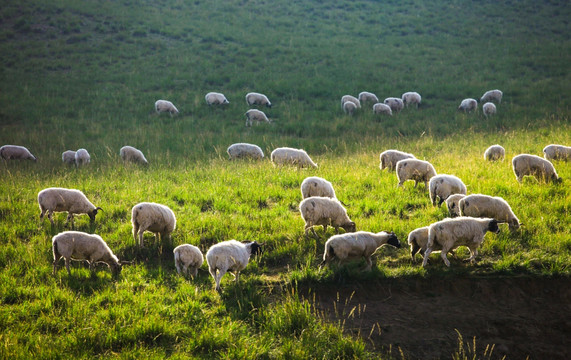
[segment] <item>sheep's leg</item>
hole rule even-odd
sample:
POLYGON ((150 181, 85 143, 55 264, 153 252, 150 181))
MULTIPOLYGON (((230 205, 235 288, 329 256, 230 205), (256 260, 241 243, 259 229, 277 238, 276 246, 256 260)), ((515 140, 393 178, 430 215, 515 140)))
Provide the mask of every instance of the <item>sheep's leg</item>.
POLYGON ((221 279, 226 272, 225 270, 218 269, 218 273, 215 278, 216 286, 216 290, 220 292, 221 290, 220 285, 221 279))
POLYGON ((53 211, 52 210, 48 210, 48 219, 49 219, 52 226, 54 226, 53 213, 53 211))
POLYGON ((428 259, 430 255, 431 251, 432 253, 432 247, 431 249, 430 247, 425 250, 423 260, 422 266, 425 267, 427 265, 428 259))
POLYGON ((446 255, 449 249, 443 248, 441 252, 441 257, 448 268, 449 266, 450 268, 450 263, 446 255))
POLYGON ((194 267, 193 269, 192 276, 193 279, 197 276, 198 272, 198 267, 194 267))
POLYGON ((42 222, 46 211, 46 209, 42 207, 40 207, 41 211, 40 216, 40 222, 42 222))
POLYGON ((416 179, 415 182, 414 188, 417 188, 418 182, 416 179))
POLYGON ((363 271, 371 271, 372 269, 372 261, 371 257, 367 257, 365 258, 367 265, 364 269, 363 271))
MULTIPOLYGON (((420 246, 416 245, 418 244, 413 244, 411 247, 411 256, 412 262, 416 262, 415 260, 415 256, 418 251, 421 250, 420 246)), ((422 256, 422 253, 421 254, 422 256)))
POLYGON ((238 271, 237 270, 234 274, 235 278, 235 282, 238 283, 239 281, 240 272, 238 271))
POLYGON ((69 258, 65 258, 65 265, 68 273, 71 277, 70 264, 71 259, 69 258))

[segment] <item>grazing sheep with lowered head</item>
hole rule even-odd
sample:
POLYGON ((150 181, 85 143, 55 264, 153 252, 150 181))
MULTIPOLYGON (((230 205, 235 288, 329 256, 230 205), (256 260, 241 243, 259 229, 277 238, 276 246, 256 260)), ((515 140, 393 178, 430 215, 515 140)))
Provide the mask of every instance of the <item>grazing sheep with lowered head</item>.
POLYGON ((38 201, 41 212, 40 217, 41 222, 46 212, 52 225, 54 225, 53 216, 53 212, 68 212, 67 222, 70 222, 72 229, 74 225, 74 214, 87 214, 90 218, 92 224, 99 210, 103 210, 99 207, 95 207, 80 190, 53 187, 42 190, 38 193, 38 201))
POLYGON ((199 248, 193 245, 189 244, 183 244, 178 246, 173 250, 175 266, 179 275, 196 277, 198 270, 203 264, 203 255, 199 248))
POLYGON ((383 103, 375 103, 373 106, 373 113, 376 114, 383 114, 387 115, 392 116, 392 112, 391 107, 383 103))
POLYGON ((76 152, 71 150, 68 150, 62 153, 62 160, 64 164, 70 165, 74 165, 75 163, 75 156, 76 152))
POLYGON ((341 105, 343 109, 345 107, 343 106, 345 102, 349 101, 355 104, 357 108, 361 108, 361 104, 359 100, 355 97, 351 95, 344 95, 341 100, 341 105))
POLYGON ((267 107, 271 108, 272 105, 267 96, 263 94, 254 92, 250 92, 245 96, 248 106, 255 105, 264 105, 267 107))
POLYGON ((346 113, 344 114, 353 115, 356 110, 357 110, 357 106, 352 102, 350 101, 348 101, 343 104, 343 111, 346 113))
POLYGON ((158 115, 163 112, 168 112, 172 118, 173 114, 178 114, 179 112, 172 102, 165 100, 157 100, 155 103, 155 109, 158 115))
POLYGON ((388 105, 391 109, 393 113, 397 113, 401 111, 404 107, 404 104, 402 99, 401 98, 393 97, 389 97, 384 100, 384 104, 388 105))
POLYGON ((358 99, 360 103, 370 102, 377 103, 379 102, 379 101, 378 97, 373 93, 365 91, 364 91, 360 93, 359 92, 358 99))
POLYGON ((256 160, 262 159, 264 156, 262 149, 258 146, 253 144, 245 143, 238 143, 228 146, 227 152, 229 156, 229 160, 239 159, 244 158, 248 158, 256 160))
POLYGON ((491 102, 488 102, 483 105, 483 113, 485 117, 492 116, 490 115, 495 115, 497 110, 495 104, 491 102))
POLYGON ((390 171, 396 170, 396 165, 398 161, 406 159, 415 159, 414 155, 404 152, 396 150, 386 150, 380 154, 380 168, 382 171, 385 167, 390 171))
POLYGON ((429 195, 433 206, 437 205, 436 204, 436 199, 438 196, 439 200, 438 207, 451 195, 456 194, 466 194, 467 190, 465 185, 462 180, 455 176, 443 174, 439 174, 434 176, 430 179, 429 186, 429 195))
POLYGON ((308 177, 303 180, 301 187, 302 198, 305 199, 305 198, 318 196, 323 197, 336 198, 335 192, 332 184, 328 181, 320 177, 308 177))
POLYGON ((327 197, 310 197, 301 201, 299 208, 302 217, 305 222, 305 234, 311 229, 316 237, 317 235, 312 227, 322 225, 325 233, 328 225, 334 227, 337 232, 339 231, 339 226, 348 232, 356 232, 356 225, 348 216, 346 210, 338 200, 327 197))
POLYGON ((465 197, 467 195, 463 194, 453 194, 446 199, 446 203, 450 218, 451 217, 455 217, 460 216, 460 212, 458 204, 459 200, 465 197))
POLYGON ((562 145, 553 144, 546 146, 543 150, 545 160, 560 160, 567 161, 571 160, 571 147, 566 146, 562 145))
POLYGON ((261 111, 257 109, 250 109, 245 113, 246 117, 246 121, 245 125, 247 126, 251 126, 253 121, 255 121, 257 126, 260 122, 265 122, 270 123, 270 121, 264 112, 261 111))
POLYGON ((316 168, 318 167, 304 150, 300 149, 296 149, 287 147, 282 147, 280 148, 276 148, 271 154, 271 161, 276 165, 282 165, 286 164, 295 165, 302 168, 305 167, 312 167, 316 168))
POLYGON ((205 95, 205 100, 208 106, 209 105, 222 105, 229 104, 229 102, 225 96, 221 93, 214 92, 210 92, 205 95))
POLYGON ((206 258, 211 276, 212 276, 216 284, 216 290, 221 292, 220 285, 221 278, 225 275, 226 272, 231 272, 235 277, 235 281, 239 282, 239 274, 247 265, 251 256, 260 253, 262 244, 258 244, 256 241, 252 242, 239 242, 235 240, 227 240, 214 245, 207 251, 206 258))
POLYGON ((491 90, 484 93, 480 100, 483 103, 490 102, 494 102, 501 103, 502 98, 503 94, 502 91, 495 89, 497 90, 491 90))
POLYGON ((549 181, 558 182, 560 180, 552 163, 547 160, 535 155, 525 154, 516 155, 512 160, 512 165, 514 173, 518 182, 522 183, 523 177, 527 175, 537 177, 535 178, 540 181, 551 182, 549 181))
POLYGON ((397 187, 402 187, 404 182, 408 180, 415 180, 415 189, 420 181, 424 182, 426 189, 428 186, 428 182, 431 178, 437 174, 432 164, 426 161, 415 159, 406 159, 396 162, 396 172, 399 182, 397 187))
POLYGON ((408 107, 410 104, 414 104, 417 109, 421 103, 421 97, 419 93, 417 92, 406 92, 402 95, 402 99, 403 103, 408 107))
POLYGON ((76 151, 75 156, 75 163, 77 167, 85 166, 86 165, 90 163, 90 155, 86 149, 81 148, 76 151))
POLYGON ((123 146, 120 150, 120 156, 122 159, 124 163, 140 163, 138 164, 148 165, 148 162, 143 153, 139 150, 131 146, 123 146))
POLYGON ((471 98, 469 98, 462 100, 462 101, 458 108, 458 111, 470 112, 471 111, 477 111, 478 107, 478 104, 476 100, 471 98))
POLYGON ((505 156, 505 149, 501 146, 496 144, 489 147, 485 150, 484 155, 484 159, 490 161, 492 161, 503 160, 505 156))
POLYGON ((479 194, 472 194, 460 199, 458 205, 461 216, 492 218, 501 223, 508 223, 510 231, 517 230, 521 225, 507 202, 502 198, 479 194))
POLYGON ((137 235, 139 238, 139 243, 140 247, 144 247, 143 238, 144 231, 149 231, 155 233, 155 241, 158 241, 159 234, 161 242, 170 237, 176 226, 176 218, 174 212, 168 207, 161 204, 146 202, 142 202, 132 207, 132 215, 133 237, 137 243, 137 235))
POLYGON ((30 160, 37 161, 36 157, 25 147, 16 145, 5 145, 0 148, 0 157, 5 160, 30 160))

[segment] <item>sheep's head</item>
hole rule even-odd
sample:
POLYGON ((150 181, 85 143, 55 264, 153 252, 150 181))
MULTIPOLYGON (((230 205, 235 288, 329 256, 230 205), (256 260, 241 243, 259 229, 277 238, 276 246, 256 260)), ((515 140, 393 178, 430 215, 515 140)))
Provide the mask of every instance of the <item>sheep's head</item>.
POLYGON ((389 237, 388 236, 387 244, 394 246, 397 248, 401 248, 401 245, 395 233, 393 232, 388 233, 389 237))
POLYGON ((515 218, 511 220, 508 223, 510 231, 518 230, 521 225, 518 220, 519 219, 515 218))
POLYGON ((350 223, 343 224, 341 227, 347 232, 355 232, 356 230, 356 226, 355 222, 348 222, 350 223))
POLYGON ((498 225, 498 221, 494 219, 493 219, 489 222, 488 227, 488 231, 496 233, 496 234, 500 232, 500 229, 498 225))
POLYGON ((88 212, 88 216, 90 217, 90 221, 93 223, 95 220, 95 218, 99 210, 103 211, 104 210, 100 207, 97 207, 97 208, 93 210, 90 212, 88 212))
POLYGON ((260 244, 255 241, 251 243, 250 244, 250 251, 251 255, 261 254, 262 252, 262 245, 264 244, 260 244))

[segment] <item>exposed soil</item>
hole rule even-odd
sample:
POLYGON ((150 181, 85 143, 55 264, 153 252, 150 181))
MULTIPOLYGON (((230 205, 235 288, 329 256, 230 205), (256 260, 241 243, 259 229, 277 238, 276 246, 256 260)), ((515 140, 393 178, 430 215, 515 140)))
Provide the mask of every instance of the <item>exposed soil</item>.
POLYGON ((506 278, 395 279, 385 279, 370 285, 344 285, 339 287, 315 288, 301 292, 306 298, 315 299, 315 306, 333 321, 345 321, 345 330, 360 336, 378 352, 386 354, 392 344, 391 355, 400 359, 399 346, 407 359, 427 359, 444 358, 449 359, 458 349, 458 330, 471 347, 475 336, 477 358, 489 358, 483 354, 487 344, 495 344, 492 359, 502 358, 505 354, 507 359, 571 359, 571 278, 546 278, 510 277, 506 278))

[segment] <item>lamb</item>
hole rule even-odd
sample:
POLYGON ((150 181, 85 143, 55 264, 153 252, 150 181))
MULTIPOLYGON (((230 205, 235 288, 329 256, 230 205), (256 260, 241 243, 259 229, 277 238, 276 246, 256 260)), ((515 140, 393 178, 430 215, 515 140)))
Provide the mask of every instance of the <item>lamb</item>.
POLYGON ((75 158, 76 152, 71 150, 68 150, 62 153, 62 162, 68 165, 74 165, 75 163, 75 158))
POLYGON ((373 93, 365 91, 364 91, 360 93, 359 92, 358 99, 360 103, 370 102, 377 103, 379 102, 379 101, 378 97, 373 93))
POLYGON ((463 194, 454 194, 449 196, 446 200, 446 204, 449 212, 449 216, 451 217, 455 217, 460 216, 460 212, 458 204, 459 200, 465 197, 467 195, 463 194))
POLYGON ((120 156, 122 159, 124 163, 130 162, 131 163, 137 163, 145 165, 148 165, 148 162, 143 153, 139 150, 131 146, 123 146, 120 150, 120 156))
POLYGON ((36 163, 37 159, 26 147, 15 145, 5 145, 0 148, 0 157, 5 160, 32 160, 36 163))
POLYGON ((501 146, 496 144, 489 147, 485 150, 484 155, 484 159, 490 161, 492 161, 503 160, 505 156, 505 149, 501 146))
POLYGON ((404 104, 402 99, 401 98, 393 97, 389 97, 384 100, 384 103, 390 107, 393 113, 397 113, 401 111, 404 107, 404 104))
POLYGON ((66 231, 55 235, 52 239, 52 247, 54 260, 53 263, 53 274, 56 275, 57 269, 57 262, 62 256, 65 260, 65 265, 69 275, 71 276, 70 265, 70 260, 84 260, 88 261, 90 271, 93 271, 95 263, 100 262, 106 263, 111 269, 114 276, 118 275, 121 271, 123 262, 119 262, 118 258, 113 253, 106 243, 99 235, 86 233, 77 231, 66 231))
POLYGON ((422 265, 426 266, 430 255, 437 247, 441 249, 441 257, 448 268, 450 263, 446 256, 449 251, 461 246, 468 246, 471 255, 468 261, 474 262, 478 252, 478 247, 482 244, 485 235, 488 231, 496 233, 500 232, 497 220, 489 218, 482 218, 460 217, 459 218, 447 219, 434 223, 429 226, 429 232, 427 246, 424 256, 422 265))
POLYGON ((140 247, 144 247, 143 238, 144 231, 149 231, 155 233, 155 241, 158 241, 159 235, 161 242, 165 240, 165 238, 171 238, 171 234, 174 230, 176 226, 176 217, 172 210, 166 206, 161 204, 146 202, 142 202, 132 207, 132 216, 133 236, 136 243, 138 234, 139 238, 139 243, 140 247))
POLYGON ((404 104, 408 107, 410 104, 414 104, 417 109, 421 103, 421 97, 419 93, 417 92, 406 92, 402 94, 402 100, 404 104))
POLYGON ((344 103, 342 108, 343 108, 344 113, 352 116, 357 109, 357 104, 356 106, 354 102, 348 101, 344 103))
POLYGON ((227 150, 228 155, 230 160, 245 158, 248 158, 256 160, 262 159, 264 156, 262 149, 258 146, 253 144, 245 143, 237 143, 229 146, 227 150))
POLYGON ((75 156, 75 163, 77 167, 85 166, 86 165, 90 163, 90 155, 86 149, 81 148, 76 151, 75 156))
POLYGON ((95 222, 95 217, 99 210, 103 210, 99 207, 95 207, 80 190, 53 187, 42 190, 38 193, 38 201, 41 212, 40 217, 41 222, 46 212, 51 223, 54 226, 53 213, 56 212, 68 212, 67 221, 71 223, 72 229, 74 225, 74 214, 87 214, 90 218, 91 223, 95 222))
POLYGON ((328 181, 320 177, 308 177, 304 179, 301 185, 301 191, 303 199, 316 196, 322 197, 326 197, 335 199, 336 197, 332 184, 328 181))
POLYGON ((483 113, 485 117, 488 117, 492 115, 495 115, 497 110, 495 104, 491 102, 486 102, 483 106, 483 113))
POLYGON ((349 101, 353 103, 358 107, 356 108, 361 108, 361 104, 359 100, 355 97, 351 95, 344 95, 341 100, 341 105, 343 109, 344 102, 345 104, 348 100, 349 101))
POLYGON ((456 194, 466 194, 467 190, 465 185, 462 180, 455 176, 443 174, 433 176, 430 180, 429 185, 429 193, 432 204, 434 207, 436 204, 436 199, 438 196, 439 200, 438 207, 451 195, 456 194))
POLYGON ((246 95, 246 101, 249 106, 254 105, 264 105, 270 108, 271 108, 272 105, 267 96, 263 94, 254 92, 251 92, 246 95))
POLYGON ((173 114, 178 114, 179 112, 172 102, 165 100, 157 100, 155 103, 155 109, 158 115, 163 112, 168 112, 172 118, 173 114))
POLYGON ((501 223, 508 223, 510 231, 517 230, 521 225, 507 202, 502 198, 479 194, 473 194, 465 197, 459 201, 458 205, 461 216, 479 217, 492 218, 501 223))
POLYGON ((295 165, 302 168, 305 167, 312 167, 316 168, 318 167, 304 150, 300 149, 296 149, 287 147, 276 148, 276 149, 272 151, 271 156, 271 161, 276 165, 281 165, 288 164, 295 165))
POLYGON ((175 266, 179 275, 182 275, 196 277, 198 270, 203 264, 203 255, 199 248, 193 245, 189 244, 183 244, 178 246, 173 250, 175 266))
POLYGON ((265 122, 270 123, 270 121, 264 112, 261 111, 256 109, 250 109, 245 113, 246 117, 246 126, 251 126, 253 121, 256 121, 256 125, 260 122, 265 122))
POLYGON ((404 182, 408 180, 415 180, 415 189, 419 182, 423 181, 426 189, 428 186, 428 182, 431 178, 437 174, 433 165, 426 161, 415 159, 405 159, 397 162, 396 165, 396 173, 399 180, 397 187, 402 187, 404 182))
POLYGON ((225 96, 221 93, 214 92, 210 92, 205 95, 205 98, 206 102, 209 106, 212 105, 222 105, 229 104, 229 102, 225 96))
POLYGON ((550 144, 552 145, 547 145, 543 150, 545 160, 562 160, 567 161, 571 160, 571 147, 566 146, 562 145, 550 144))
POLYGON ((502 98, 503 94, 502 91, 495 89, 497 90, 491 90, 484 93, 480 100, 482 103, 494 101, 494 102, 501 103, 502 98))
POLYGON ((392 116, 392 112, 391 107, 383 103, 377 103, 373 105, 373 113, 376 114, 385 114, 391 116, 392 116))
POLYGON ((261 253, 261 246, 264 245, 256 242, 239 242, 235 240, 227 240, 214 245, 207 251, 206 258, 210 273, 214 279, 216 284, 216 290, 220 292, 221 291, 220 284, 221 279, 225 274, 227 272, 231 272, 235 277, 235 281, 239 282, 239 274, 247 265, 251 256, 261 253))
POLYGON ((458 111, 470 112, 471 111, 477 111, 478 107, 478 104, 476 100, 471 98, 469 98, 462 100, 462 101, 458 108, 458 111))
POLYGON ((512 160, 512 165, 514 173, 518 182, 522 183, 523 177, 527 175, 536 177, 539 181, 543 180, 546 182, 559 182, 560 180, 552 163, 547 160, 535 155, 525 154, 516 155, 512 160))
POLYGON ((317 226, 322 225, 325 233, 328 225, 333 226, 338 233, 339 227, 343 228, 346 232, 356 232, 356 225, 348 216, 346 210, 338 200, 327 197, 310 197, 301 201, 299 208, 302 217, 305 222, 305 233, 306 235, 310 228, 315 236, 318 236, 312 226, 317 226))
POLYGON ((396 169, 396 163, 401 160, 408 159, 416 159, 414 155, 396 150, 386 150, 380 154, 380 169, 388 168, 388 170, 392 171, 396 169))
POLYGON ((377 249, 386 244, 392 245, 397 248, 402 247, 394 232, 389 232, 383 231, 376 233, 362 231, 354 232, 331 236, 325 244, 325 251, 323 257, 323 261, 320 265, 320 267, 326 264, 330 264, 333 259, 337 259, 338 266, 350 259, 354 259, 365 258, 366 264, 365 271, 371 271, 372 267, 372 261, 371 257, 375 253, 377 249))

